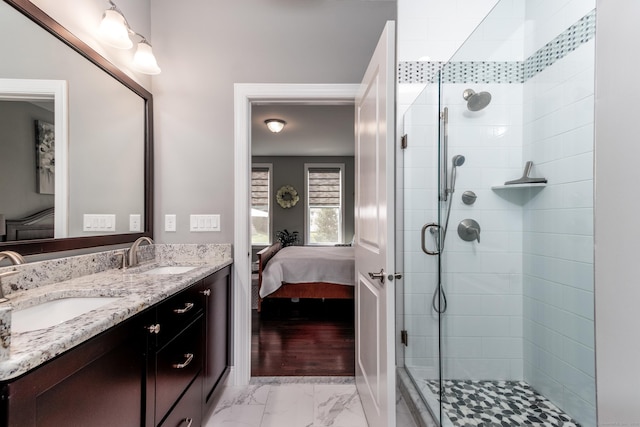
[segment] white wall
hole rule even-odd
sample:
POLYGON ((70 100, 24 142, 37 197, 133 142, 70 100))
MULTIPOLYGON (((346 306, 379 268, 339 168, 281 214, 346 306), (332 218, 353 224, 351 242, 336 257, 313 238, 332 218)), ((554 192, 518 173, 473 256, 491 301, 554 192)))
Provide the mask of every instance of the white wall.
POLYGON ((640 2, 633 0, 610 1, 597 0, 596 79, 595 210, 595 244, 597 380, 599 426, 636 426, 640 424, 640 342, 638 338, 640 289, 638 285, 638 246, 640 231, 636 226, 640 203, 633 195, 639 180, 635 160, 640 157, 640 146, 637 142, 640 125, 637 102, 629 93, 637 93, 640 89, 637 72, 640 61, 635 53, 640 51, 640 28, 637 24, 637 18, 640 14, 640 2))
POLYGON ((498 0, 465 0, 453 1, 431 0, 399 0, 398 5, 398 22, 403 24, 398 26, 398 61, 444 61, 448 60, 488 13, 498 0))

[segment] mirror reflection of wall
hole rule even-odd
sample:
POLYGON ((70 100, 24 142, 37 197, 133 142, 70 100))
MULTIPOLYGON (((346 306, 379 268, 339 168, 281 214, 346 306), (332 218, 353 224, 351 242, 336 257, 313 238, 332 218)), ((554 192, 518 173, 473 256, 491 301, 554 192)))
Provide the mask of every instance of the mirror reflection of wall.
MULTIPOLYGON (((107 233, 83 231, 83 214, 112 214, 116 216, 115 233, 129 233, 129 214, 139 214, 144 219, 144 169, 145 101, 139 96, 6 3, 0 1, 0 39, 5 40, 17 40, 21 43, 3 43, 0 47, 0 78, 63 80, 68 83, 69 108, 68 175, 69 179, 68 218, 68 237, 76 237, 107 233)), ((20 181, 18 186, 12 178, 13 186, 8 191, 3 174, 0 186, 0 212, 7 220, 24 217, 51 203, 33 193, 33 183, 20 181)), ((13 158, 19 153, 6 146, 8 138, 0 133, 2 163, 17 164, 24 159, 13 158)))
MULTIPOLYGON (((7 218, 19 218, 40 212, 54 206, 54 193, 40 192, 38 178, 36 146, 36 121, 52 124, 54 119, 53 101, 43 100, 36 101, 14 100, 0 100, 0 213, 7 218)), ((4 237, 0 236, 0 242, 4 237)))

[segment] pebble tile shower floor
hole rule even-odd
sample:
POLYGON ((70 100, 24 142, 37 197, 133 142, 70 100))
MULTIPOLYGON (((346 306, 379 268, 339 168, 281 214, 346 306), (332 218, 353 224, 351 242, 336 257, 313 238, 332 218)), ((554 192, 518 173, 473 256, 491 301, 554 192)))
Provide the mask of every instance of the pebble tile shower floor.
MULTIPOLYGON (((518 381, 480 381, 458 380, 444 380, 443 385, 445 392, 442 398, 443 410, 454 426, 524 426, 566 427, 580 427, 578 423, 524 382, 518 381)), ((439 393, 439 385, 437 380, 426 381, 430 391, 437 397, 439 393)))

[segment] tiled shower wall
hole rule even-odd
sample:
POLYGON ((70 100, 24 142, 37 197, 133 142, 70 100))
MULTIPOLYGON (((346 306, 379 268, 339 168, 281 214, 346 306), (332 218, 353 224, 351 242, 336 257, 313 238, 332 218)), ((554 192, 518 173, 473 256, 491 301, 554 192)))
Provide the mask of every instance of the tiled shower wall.
MULTIPOLYGON (((511 1, 511 6, 522 5, 523 29, 514 28, 513 35, 523 47, 519 58, 510 57, 514 44, 491 57, 504 70, 512 69, 514 58, 522 65, 522 80, 510 82, 510 72, 504 72, 499 79, 446 84, 444 104, 450 106, 451 120, 449 159, 458 153, 466 156, 466 163, 458 169, 458 181, 447 240, 443 282, 450 302, 443 329, 444 374, 445 378, 482 379, 524 379, 585 426, 595 425, 595 401, 593 341, 593 97, 593 19, 582 19, 595 7, 594 1, 511 1), (519 177, 526 159, 535 162, 533 175, 549 178, 549 186, 535 190, 490 190, 491 186, 519 177), (494 98, 488 109, 475 113, 465 111, 461 94, 468 87, 491 92, 494 98), (482 227, 480 244, 461 241, 454 231, 462 218, 475 218, 482 227), (479 199, 473 207, 462 204, 459 197, 464 190, 475 191, 479 199)), ((406 261, 405 324, 411 336, 405 359, 407 366, 421 366, 426 377, 437 368, 437 321, 429 307, 435 281, 433 262, 419 249, 419 228, 426 222, 438 220, 435 210, 437 171, 428 168, 437 161, 437 84, 427 84, 427 90, 406 116, 411 131, 430 140, 431 147, 422 147, 411 134, 405 156, 405 235, 406 261), (427 120, 416 127, 418 112, 428 112, 427 120)), ((473 51, 466 56, 461 53, 460 61, 474 61, 473 51)), ((479 64, 458 64, 462 76, 466 67, 479 67, 479 64)), ((472 50, 478 53, 482 41, 472 50)))
POLYGON ((449 106, 449 159, 456 155, 465 155, 465 163, 457 169, 457 178, 442 263, 443 275, 442 280, 448 301, 448 307, 443 319, 443 377, 449 379, 472 379, 519 380, 523 378, 522 349, 522 208, 509 197, 504 198, 490 188, 521 175, 522 161, 522 84, 505 84, 451 83, 443 86, 443 104, 449 106), (461 94, 470 87, 477 92, 486 91, 492 94, 491 104, 483 111, 470 112, 461 94), (458 237, 457 226, 464 219, 474 219, 481 226, 480 241, 467 242, 458 237), (478 197, 473 205, 465 205, 460 196, 466 191, 473 191, 478 197))
MULTIPOLYGON (((534 161, 536 174, 545 176, 549 181, 548 186, 524 205, 523 267, 524 271, 524 379, 538 391, 562 408, 584 426, 595 426, 595 404, 593 226, 594 62, 593 20, 586 19, 576 38, 566 34, 560 37, 570 44, 577 41, 572 52, 555 52, 552 56, 561 58, 524 83, 525 116, 523 150, 525 159, 534 161)), ((527 23, 541 32, 556 36, 586 15, 596 6, 594 1, 569 2, 563 7, 554 7, 552 16, 535 2, 526 10, 527 23)), ((541 39, 533 32, 526 46, 540 48, 541 39)), ((551 2, 544 2, 549 9, 555 6, 551 2)))

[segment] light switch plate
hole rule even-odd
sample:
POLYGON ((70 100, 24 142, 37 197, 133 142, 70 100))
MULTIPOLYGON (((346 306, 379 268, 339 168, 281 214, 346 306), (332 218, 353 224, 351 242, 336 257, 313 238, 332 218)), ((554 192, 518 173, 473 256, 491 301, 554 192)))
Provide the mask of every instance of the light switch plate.
POLYGON ((165 231, 168 232, 175 232, 176 230, 176 215, 174 214, 169 214, 165 215, 165 231))
POLYGON ((209 214, 205 215, 190 215, 190 232, 205 232, 220 231, 220 214, 211 215, 213 214, 209 214))
POLYGON ((83 231, 90 232, 116 232, 116 218, 115 214, 83 214, 83 231))
POLYGON ((130 214, 129 221, 129 231, 135 232, 136 231, 141 231, 141 215, 139 214, 130 214))

